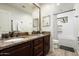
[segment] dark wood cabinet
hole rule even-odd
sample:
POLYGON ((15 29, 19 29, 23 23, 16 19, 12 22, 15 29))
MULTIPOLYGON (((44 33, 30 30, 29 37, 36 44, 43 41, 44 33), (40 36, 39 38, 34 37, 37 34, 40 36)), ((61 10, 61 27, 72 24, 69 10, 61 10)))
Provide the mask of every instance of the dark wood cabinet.
POLYGON ((43 56, 48 54, 50 47, 50 35, 45 35, 47 36, 40 37, 30 41, 16 45, 2 50, 0 50, 0 55, 5 56, 43 56))
POLYGON ((1 51, 1 55, 6 56, 31 56, 33 54, 32 51, 32 42, 31 41, 21 44, 8 48, 1 51))
POLYGON ((39 38, 33 41, 33 45, 34 47, 33 48, 34 52, 34 56, 43 56, 43 37, 39 38))
POLYGON ((50 49, 50 35, 48 35, 44 37, 44 55, 48 54, 48 53, 50 49))

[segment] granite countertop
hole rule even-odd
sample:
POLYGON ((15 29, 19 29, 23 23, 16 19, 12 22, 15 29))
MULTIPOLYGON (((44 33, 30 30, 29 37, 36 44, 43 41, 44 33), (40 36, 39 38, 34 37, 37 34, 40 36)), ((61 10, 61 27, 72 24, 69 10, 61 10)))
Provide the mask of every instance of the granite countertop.
POLYGON ((21 44, 25 42, 27 42, 31 40, 35 40, 34 39, 42 37, 47 35, 49 34, 33 34, 35 35, 31 35, 25 36, 27 35, 24 36, 16 37, 5 39, 0 40, 0 50, 11 47, 16 45, 21 44))

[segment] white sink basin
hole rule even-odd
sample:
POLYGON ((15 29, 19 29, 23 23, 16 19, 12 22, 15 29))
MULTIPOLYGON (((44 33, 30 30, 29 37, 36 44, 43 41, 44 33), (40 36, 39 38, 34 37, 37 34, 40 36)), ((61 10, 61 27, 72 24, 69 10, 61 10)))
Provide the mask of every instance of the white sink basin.
POLYGON ((27 38, 12 38, 14 39, 4 40, 0 41, 0 47, 2 47, 14 44, 21 42, 25 41, 24 42, 29 39, 27 38))
POLYGON ((21 42, 27 40, 27 38, 15 38, 8 40, 4 41, 5 43, 9 42, 7 43, 11 42, 16 43, 17 42, 21 42))

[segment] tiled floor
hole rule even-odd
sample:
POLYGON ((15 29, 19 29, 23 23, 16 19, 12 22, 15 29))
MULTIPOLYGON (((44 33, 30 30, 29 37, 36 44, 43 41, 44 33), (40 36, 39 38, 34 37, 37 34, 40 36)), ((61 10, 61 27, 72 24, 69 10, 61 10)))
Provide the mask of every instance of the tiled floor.
POLYGON ((77 52, 73 52, 67 51, 63 49, 55 49, 51 52, 49 52, 47 56, 79 56, 77 52))

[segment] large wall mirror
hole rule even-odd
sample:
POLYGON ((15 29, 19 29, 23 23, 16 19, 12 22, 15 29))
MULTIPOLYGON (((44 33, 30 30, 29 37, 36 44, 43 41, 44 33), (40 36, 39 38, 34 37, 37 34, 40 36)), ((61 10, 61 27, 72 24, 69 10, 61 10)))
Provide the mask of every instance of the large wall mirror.
POLYGON ((41 27, 41 23, 39 22, 41 22, 40 11, 39 7, 35 4, 29 3, 18 3, 20 4, 16 3, 5 3, 7 4, 3 3, 5 4, 0 4, 0 34, 12 32, 29 32, 36 31, 40 31, 41 27))
POLYGON ((23 3, 25 4, 21 3, 5 3, 7 4, 3 3, 5 4, 0 4, 0 34, 5 33, 7 33, 13 31, 26 32, 32 32, 33 30, 33 18, 32 14, 33 10, 35 7, 32 3, 23 3))

